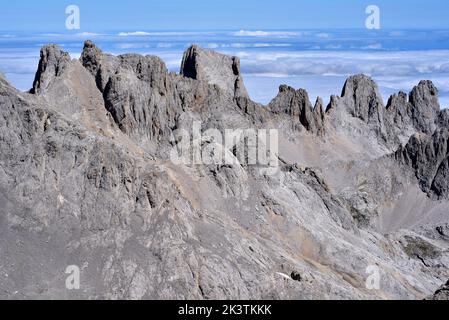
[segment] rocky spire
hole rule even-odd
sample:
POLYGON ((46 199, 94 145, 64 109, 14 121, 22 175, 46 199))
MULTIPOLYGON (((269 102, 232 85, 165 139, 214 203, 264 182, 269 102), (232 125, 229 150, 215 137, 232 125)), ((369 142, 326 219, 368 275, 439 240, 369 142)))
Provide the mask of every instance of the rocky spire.
POLYGON ((315 120, 316 126, 317 131, 321 131, 323 129, 324 123, 325 114, 323 110, 323 101, 321 97, 317 97, 313 111, 315 120))
POLYGON ((316 103, 315 108, 312 107, 307 91, 303 89, 296 90, 290 86, 284 85, 279 86, 279 93, 271 102, 268 107, 270 111, 276 114, 281 114, 281 113, 290 115, 293 119, 299 122, 310 132, 316 133, 321 129, 324 118, 322 111, 322 100, 319 98, 316 103))
POLYGON ((50 44, 42 47, 40 54, 40 59, 38 67, 33 84, 33 88, 31 89, 31 93, 38 94, 46 90, 56 77, 62 74, 67 67, 70 62, 70 55, 66 52, 62 51, 57 45, 50 44))
POLYGON ((344 86, 342 93, 342 98, 349 113, 353 116, 359 118, 365 122, 378 124, 382 123, 384 107, 377 85, 371 78, 365 75, 356 75, 348 78, 344 86))
POLYGON ((374 132, 380 141, 386 142, 390 139, 385 121, 385 108, 377 84, 367 75, 360 74, 349 77, 345 83, 340 97, 332 96, 326 110, 326 113, 333 127, 338 128, 344 127, 351 121, 353 124, 358 123, 363 127, 364 123, 369 126, 361 130, 374 132), (360 120, 355 122, 353 118, 360 120))
POLYGON ((84 44, 83 52, 82 53, 80 59, 84 67, 93 74, 97 74, 100 64, 101 58, 103 54, 101 50, 91 41, 87 40, 84 44))
MULTIPOLYGON (((439 113, 437 120, 432 125, 436 126, 432 134, 418 132, 410 138, 409 142, 398 150, 395 157, 412 168, 415 172, 416 176, 420 183, 422 189, 429 194, 441 198, 449 198, 449 113, 446 109, 439 113)), ((424 126, 425 131, 429 129, 429 127, 424 126)))
POLYGON ((399 141, 403 144, 407 143, 409 139, 414 133, 433 134, 437 128, 439 121, 445 121, 438 118, 440 108, 438 100, 438 92, 434 85, 429 81, 421 81, 408 95, 404 92, 400 92, 391 96, 387 104, 385 116, 386 129, 390 141, 399 141))
POLYGON ((402 127, 403 126, 412 122, 409 115, 411 106, 409 105, 407 94, 403 92, 398 93, 393 95, 389 98, 386 108, 390 116, 391 121, 398 126, 402 127))
POLYGON ((440 110, 440 106, 438 100, 438 91, 431 81, 422 81, 410 92, 408 102, 405 93, 400 93, 391 97, 387 107, 393 118, 395 123, 401 130, 405 129, 407 125, 412 126, 416 133, 411 137, 404 147, 401 147, 396 154, 396 157, 413 169, 423 191, 438 198, 445 198, 449 197, 449 110, 440 110))
POLYGON ((108 54, 104 54, 101 49, 96 46, 92 41, 88 40, 84 43, 83 51, 81 55, 80 60, 82 64, 95 78, 98 88, 103 92, 106 86, 109 79, 116 71, 119 65, 118 58, 108 54))
POLYGON ((92 41, 86 41, 80 59, 81 64, 95 77, 97 88, 101 91, 105 106, 119 128, 126 134, 137 141, 148 139, 155 143, 159 139, 168 138, 173 127, 180 107, 170 80, 168 71, 164 62, 158 57, 149 55, 127 54, 116 56, 103 53, 92 41))
POLYGON ((409 101, 411 105, 409 109, 409 115, 413 123, 417 130, 426 133, 431 133, 436 129, 435 120, 440 110, 440 106, 438 100, 438 91, 431 81, 421 81, 418 86, 414 87, 409 96, 409 101))
POLYGON ((331 95, 329 104, 328 105, 325 112, 327 113, 336 108, 337 108, 340 99, 341 98, 335 95, 331 95))
POLYGON ((216 85, 228 94, 236 98, 244 97, 248 97, 248 94, 244 85, 240 69, 240 61, 238 57, 224 55, 216 52, 204 49, 196 45, 189 47, 184 54, 180 72, 183 76, 194 79, 206 82, 213 85, 216 85))

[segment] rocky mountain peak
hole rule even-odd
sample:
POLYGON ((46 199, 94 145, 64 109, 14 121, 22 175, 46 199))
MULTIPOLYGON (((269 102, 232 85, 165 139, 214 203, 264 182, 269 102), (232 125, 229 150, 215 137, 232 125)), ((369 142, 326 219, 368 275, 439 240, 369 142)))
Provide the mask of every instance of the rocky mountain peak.
POLYGON ((342 91, 342 97, 349 112, 352 116, 357 117, 366 122, 370 122, 373 121, 377 123, 381 121, 381 115, 383 112, 384 107, 382 98, 379 92, 378 87, 371 77, 362 74, 349 77, 346 81, 342 91))
POLYGON ((31 92, 36 94, 40 93, 49 87, 50 85, 57 76, 61 75, 71 61, 70 55, 66 52, 62 51, 59 46, 52 44, 43 46, 40 52, 40 59, 37 72, 36 73, 31 92))
POLYGON ((391 122, 395 124, 399 129, 404 128, 404 126, 413 125, 410 116, 410 112, 411 106, 408 100, 408 96, 405 92, 401 92, 391 95, 387 103, 386 110, 391 122))
POLYGON ((84 43, 84 45, 83 50, 80 59, 84 67, 93 74, 97 72, 99 67, 100 61, 103 54, 101 49, 96 46, 92 41, 88 40, 84 43))
POLYGON ((406 105, 408 101, 408 95, 405 93, 401 91, 397 93, 396 93, 391 96, 390 97, 387 103, 386 109, 394 109, 398 107, 406 105))
POLYGON ((322 119, 320 120, 324 121, 324 118, 325 114, 323 108, 324 108, 324 104, 322 99, 321 97, 317 97, 314 108, 313 107, 314 114, 315 114, 317 118, 322 119))
POLYGON ((212 51, 204 49, 196 45, 192 45, 184 53, 180 72, 183 76, 194 79, 206 82, 213 85, 216 85, 226 93, 236 98, 245 97, 249 97, 244 84, 240 69, 240 61, 238 57, 225 55, 212 51))
POLYGON ((421 80, 417 86, 415 86, 410 94, 410 102, 415 106, 421 105, 422 106, 424 105, 433 109, 436 111, 440 111, 440 107, 438 99, 438 90, 435 86, 432 81, 428 80, 421 80))
POLYGON ((309 131, 313 133, 318 133, 323 126, 324 116, 322 108, 323 103, 320 97, 318 98, 314 108, 313 108, 306 90, 302 89, 295 90, 293 87, 286 85, 280 85, 278 94, 270 103, 267 109, 276 114, 286 114, 292 117, 293 120, 298 122, 309 131))
POLYGON ((440 107, 438 99, 438 90, 431 81, 421 81, 418 85, 414 87, 409 96, 409 101, 412 106, 409 110, 409 114, 415 127, 420 131, 426 133, 431 133, 436 129, 435 120, 440 110, 440 107))

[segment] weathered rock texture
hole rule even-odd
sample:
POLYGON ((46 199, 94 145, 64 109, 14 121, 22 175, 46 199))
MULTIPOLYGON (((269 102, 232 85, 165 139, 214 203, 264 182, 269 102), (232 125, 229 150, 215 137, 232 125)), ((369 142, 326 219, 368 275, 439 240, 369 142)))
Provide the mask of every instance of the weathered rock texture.
POLYGON ((314 107, 312 107, 308 94, 304 89, 295 90, 294 88, 283 85, 279 87, 279 92, 276 98, 269 104, 268 109, 272 112, 276 114, 282 113, 288 115, 295 123, 299 124, 307 130, 315 134, 321 132, 323 128, 324 116, 322 99, 318 98, 314 107))
POLYGON ((445 301, 449 300, 449 281, 438 289, 430 299, 431 300, 445 300, 445 301))
POLYGON ((33 87, 29 93, 20 93, 0 77, 0 298, 176 299, 423 299, 430 296, 449 278, 448 203, 448 113, 439 109, 437 90, 430 82, 421 82, 408 96, 402 93, 392 96, 385 108, 374 80, 364 75, 349 77, 340 97, 333 96, 326 110, 320 97, 313 108, 306 90, 281 86, 277 97, 266 107, 251 101, 244 87, 238 59, 191 46, 185 53, 180 74, 169 73, 163 61, 153 56, 107 55, 88 40, 79 61, 73 60, 56 45, 44 46, 33 87), (272 168, 239 161, 237 148, 252 142, 246 133, 237 135, 233 144, 226 144, 216 134, 230 129, 278 129, 277 167, 272 168), (193 143, 187 147, 188 155, 195 154, 194 144, 207 149, 209 154, 221 154, 232 160, 228 163, 180 163, 172 160, 184 130, 193 143), (81 273, 81 290, 67 290, 65 269, 70 265, 79 266, 81 273), (380 289, 371 291, 365 282, 374 266, 380 273, 380 289), (193 129, 196 125, 204 135, 198 136, 193 129))
POLYGON ((211 51, 203 49, 196 45, 194 45, 188 48, 183 57, 181 69, 181 75, 189 78, 206 82, 213 85, 216 85, 226 93, 235 97, 246 97, 248 96, 240 70, 240 61, 238 57, 233 56, 233 57, 221 54, 211 51))

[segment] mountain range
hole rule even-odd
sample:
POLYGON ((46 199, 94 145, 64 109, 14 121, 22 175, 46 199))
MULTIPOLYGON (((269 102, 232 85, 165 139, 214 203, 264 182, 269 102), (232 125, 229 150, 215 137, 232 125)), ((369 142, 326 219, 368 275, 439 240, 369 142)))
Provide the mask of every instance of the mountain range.
POLYGON ((91 41, 86 41, 80 59, 73 59, 56 45, 43 46, 33 86, 29 92, 19 92, 0 75, 0 298, 13 299, 439 299, 448 298, 449 258, 449 110, 440 108, 437 89, 431 81, 421 81, 408 93, 400 92, 391 96, 385 106, 375 81, 365 75, 355 75, 347 79, 340 95, 331 96, 328 105, 319 97, 313 105, 306 90, 280 85, 278 94, 267 106, 254 102, 248 96, 238 59, 193 45, 185 51, 179 73, 169 72, 164 62, 157 56, 130 54, 116 56, 105 53, 91 41), (255 142, 243 132, 229 147, 210 134, 212 128, 219 133, 258 130, 276 132, 276 165, 255 165, 239 157, 238 150, 255 142), (180 142, 176 132, 191 132, 198 122, 203 135, 190 139, 203 150, 232 159, 231 163, 174 163, 172 157, 180 142), (80 266, 80 290, 67 290, 65 269, 71 265, 80 266), (370 286, 371 279, 378 279, 378 285, 370 286))

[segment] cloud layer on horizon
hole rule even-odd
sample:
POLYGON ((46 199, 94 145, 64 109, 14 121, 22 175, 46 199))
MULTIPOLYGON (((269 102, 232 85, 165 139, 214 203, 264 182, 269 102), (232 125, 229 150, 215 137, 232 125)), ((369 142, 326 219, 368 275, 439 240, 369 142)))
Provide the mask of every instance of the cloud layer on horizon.
POLYGON ((304 87, 315 94, 325 98, 330 94, 340 93, 342 83, 346 77, 352 74, 363 73, 373 76, 385 94, 401 90, 408 91, 422 79, 430 79, 438 86, 442 99, 449 97, 449 67, 449 49, 442 50, 449 38, 449 31, 393 31, 371 34, 367 39, 365 33, 320 31, 257 31, 241 30, 237 31, 210 32, 202 31, 137 31, 113 33, 80 32, 69 35, 54 34, 24 35, 4 33, 4 37, 0 36, 0 69, 12 83, 22 90, 30 89, 39 57, 39 46, 49 42, 59 43, 64 50, 72 52, 72 57, 76 57, 82 49, 83 40, 91 38, 106 52, 117 54, 132 52, 158 55, 165 61, 170 71, 179 71, 182 53, 192 43, 198 43, 204 47, 240 57, 242 69, 253 100, 265 103, 276 94, 279 84, 284 83, 304 87), (416 43, 423 49, 415 49, 416 43))

